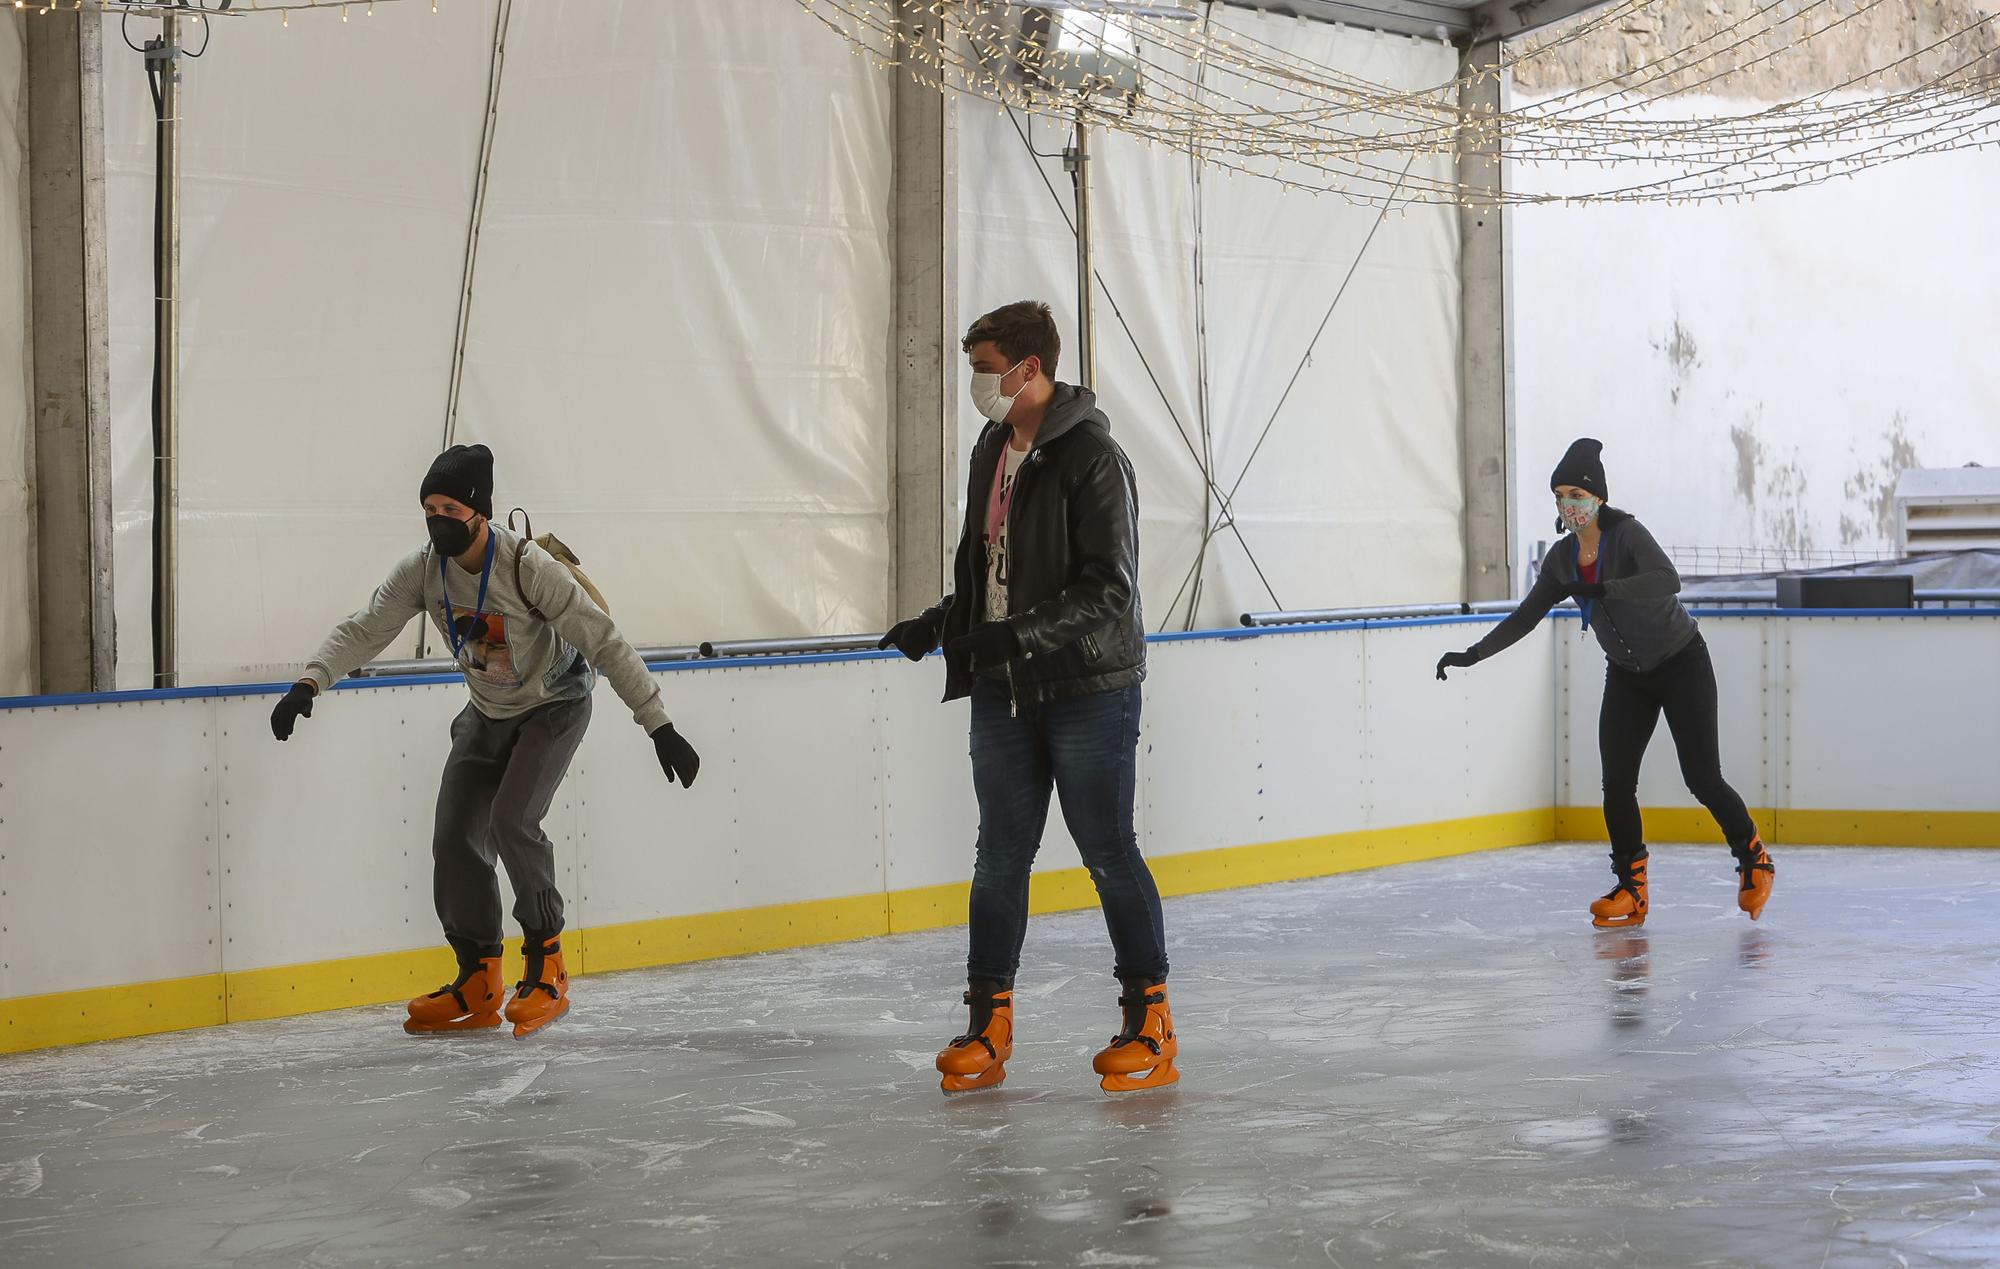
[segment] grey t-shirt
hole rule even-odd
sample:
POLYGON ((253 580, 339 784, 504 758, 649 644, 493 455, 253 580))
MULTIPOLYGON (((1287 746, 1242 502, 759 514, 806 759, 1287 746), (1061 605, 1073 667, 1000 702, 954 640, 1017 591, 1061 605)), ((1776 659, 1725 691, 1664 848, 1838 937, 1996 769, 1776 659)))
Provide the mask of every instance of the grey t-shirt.
POLYGON ((415 617, 426 613, 446 650, 455 654, 477 709, 489 719, 514 718, 551 701, 589 696, 601 671, 648 734, 670 722, 656 680, 607 614, 595 605, 563 564, 531 542, 515 568, 519 536, 495 524, 493 562, 482 604, 479 575, 448 559, 440 569, 437 553, 428 545, 401 560, 365 608, 338 624, 307 667, 306 676, 323 692, 382 652, 415 617), (548 620, 535 619, 536 607, 548 620))

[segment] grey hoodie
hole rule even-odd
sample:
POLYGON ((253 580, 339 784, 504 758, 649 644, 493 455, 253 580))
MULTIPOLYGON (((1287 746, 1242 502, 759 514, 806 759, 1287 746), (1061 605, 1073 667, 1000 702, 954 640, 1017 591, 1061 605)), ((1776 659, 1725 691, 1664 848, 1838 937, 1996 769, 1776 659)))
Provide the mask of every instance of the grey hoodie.
MULTIPOLYGON (((1674 565, 1646 528, 1629 514, 1607 506, 1599 515, 1604 534, 1599 557, 1599 580, 1605 585, 1605 597, 1590 603, 1585 615, 1611 665, 1633 672, 1649 673, 1685 649, 1699 636, 1699 627, 1677 597, 1682 586, 1674 565)), ((1482 661, 1518 642, 1558 603, 1566 598, 1578 579, 1578 540, 1567 536, 1548 554, 1533 588, 1516 610, 1469 650, 1482 661)))
POLYGON ((448 652, 455 650, 475 705, 483 716, 497 721, 516 717, 551 701, 589 696, 596 682, 592 667, 602 672, 648 734, 670 722, 656 680, 607 614, 595 605, 563 564, 531 542, 522 558, 518 585, 514 563, 519 536, 498 525, 491 525, 496 551, 483 607, 479 604, 479 576, 448 560, 441 571, 434 549, 427 546, 402 559, 365 608, 338 624, 307 668, 306 676, 323 692, 383 651, 414 617, 427 614, 448 652), (537 607, 548 621, 534 618, 537 607))

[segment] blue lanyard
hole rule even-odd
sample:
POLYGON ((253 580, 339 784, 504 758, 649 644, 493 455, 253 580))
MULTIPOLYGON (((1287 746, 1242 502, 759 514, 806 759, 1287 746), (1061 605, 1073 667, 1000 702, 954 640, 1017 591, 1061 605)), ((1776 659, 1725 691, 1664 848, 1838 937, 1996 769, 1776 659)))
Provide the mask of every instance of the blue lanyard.
POLYGON ((451 640, 454 659, 462 659, 463 650, 471 641, 471 629, 484 618, 488 587, 496 552, 497 539, 489 528, 488 534, 489 540, 480 581, 473 619, 463 637, 459 635, 455 616, 450 601, 447 562, 440 551, 439 563, 442 594, 440 605, 443 613, 447 637, 451 640))

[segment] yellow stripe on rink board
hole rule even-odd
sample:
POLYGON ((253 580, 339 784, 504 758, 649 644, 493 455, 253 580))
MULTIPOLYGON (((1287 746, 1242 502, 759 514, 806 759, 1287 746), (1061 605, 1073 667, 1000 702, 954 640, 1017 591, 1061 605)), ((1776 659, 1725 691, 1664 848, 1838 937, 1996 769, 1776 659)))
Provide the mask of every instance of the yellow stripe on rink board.
MULTIPOLYGON (((1648 841, 1666 843, 1725 844, 1725 838, 1714 820, 1704 808, 1656 807, 1641 810, 1648 841)), ((1563 807, 1555 811, 1555 840, 1567 842, 1604 842, 1609 838, 1601 807, 1563 807)), ((1779 841, 1774 814, 1769 808, 1749 808, 1752 818, 1770 845, 1779 841)))
POLYGON ((1154 857, 1149 860, 1163 895, 1180 895, 1326 876, 1339 873, 1548 842, 1555 832, 1552 812, 1543 809, 1384 829, 1372 829, 1279 842, 1154 857))
MULTIPOLYGON (((1175 896, 1314 878, 1345 872, 1551 841, 1554 834, 1554 816, 1548 809, 1385 829, 1374 829, 1285 841, 1147 857, 1162 895, 1175 896)), ((964 924, 967 915, 969 882, 891 892, 888 896, 891 932, 904 933, 964 924)), ((1030 912, 1037 915, 1096 907, 1098 897, 1086 871, 1079 867, 1035 874, 1031 881, 1030 912)))
POLYGON ((432 948, 376 954, 289 966, 226 972, 228 1021, 235 1022, 276 1018, 407 999, 433 990, 456 975, 455 962, 449 949, 441 945, 432 948))
POLYGON ((227 1020, 224 976, 219 973, 185 978, 0 1000, 0 1054, 222 1024, 227 1020))
MULTIPOLYGON (((446 948, 434 947, 169 981, 1 1000, 0 1053, 401 1001, 434 988, 452 974, 452 960, 446 948)), ((959 925, 966 920, 969 883, 940 886, 565 931, 565 957, 574 975, 634 969, 959 925)), ((1550 811, 1535 811, 1162 856, 1151 861, 1163 894, 1175 895, 1259 885, 1547 841, 1555 829, 1550 811)), ((1085 869, 1073 868, 1038 874, 1031 880, 1031 912, 1042 914, 1095 907, 1097 895, 1085 869)), ((511 940, 506 951, 509 977, 520 964, 519 940, 511 940)))
MULTIPOLYGON (((0 1000, 0 1054, 396 1001, 433 989, 452 973, 448 950, 437 947, 295 965, 0 1000)), ((969 884, 963 883, 565 931, 566 960, 574 974, 611 972, 959 925, 966 919, 969 884)), ((1150 861, 1163 895, 1181 895, 1295 880, 1545 842, 1604 840, 1602 813, 1597 808, 1556 808, 1153 857, 1150 861)), ((2000 812, 1763 811, 1754 812, 1774 843, 2000 847, 2000 812)), ((1094 907, 1096 892, 1083 868, 1038 873, 1031 882, 1031 911, 1040 914, 1094 907)), ((1665 808, 1645 811, 1650 837, 1662 841, 1720 841, 1712 821, 1699 809, 1665 808)), ((509 981, 521 965, 518 939, 507 950, 509 981)))
POLYGON ((663 918, 584 930, 584 964, 592 974, 875 937, 889 933, 889 896, 879 893, 707 914, 663 918))
MULTIPOLYGON (((1804 810, 1753 808, 1751 813, 1769 844, 1891 847, 2000 848, 2000 812, 1956 812, 1881 810, 1804 810)), ((1643 808, 1647 836, 1650 841, 1722 844, 1724 838, 1712 818, 1701 808, 1643 808)), ((1556 840, 1598 842, 1607 839, 1601 808, 1567 807, 1556 810, 1556 840)))
POLYGON ((1960 812, 1851 810, 1843 811, 1779 810, 1776 819, 1775 840, 1796 845, 1911 846, 1971 848, 2000 848, 2000 812, 1960 812))

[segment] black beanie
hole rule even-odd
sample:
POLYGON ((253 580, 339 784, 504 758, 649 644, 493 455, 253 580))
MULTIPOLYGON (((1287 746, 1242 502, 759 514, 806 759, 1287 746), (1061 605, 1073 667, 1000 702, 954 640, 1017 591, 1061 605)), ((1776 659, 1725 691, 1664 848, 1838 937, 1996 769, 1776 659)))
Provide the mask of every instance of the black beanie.
POLYGON ((460 445, 443 452, 433 462, 423 482, 419 499, 427 499, 435 494, 447 496, 470 508, 488 520, 492 519, 493 455, 485 445, 460 445))
POLYGON ((1602 442, 1591 438, 1580 438, 1572 444, 1551 476, 1551 489, 1566 485, 1584 489, 1602 502, 1608 502, 1607 482, 1601 458, 1602 442))

